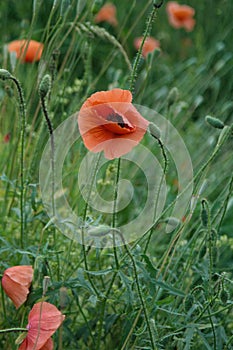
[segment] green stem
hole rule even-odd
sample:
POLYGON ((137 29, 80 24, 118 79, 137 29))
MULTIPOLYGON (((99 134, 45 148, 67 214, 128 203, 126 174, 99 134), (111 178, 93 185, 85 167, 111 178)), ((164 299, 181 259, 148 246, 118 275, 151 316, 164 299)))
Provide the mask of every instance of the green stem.
POLYGON ((25 201, 25 193, 24 172, 24 157, 25 139, 26 119, 26 115, 25 102, 22 88, 18 80, 13 76, 12 75, 9 79, 13 81, 16 86, 19 98, 19 105, 21 121, 20 126, 20 136, 21 140, 20 153, 20 237, 21 247, 23 248, 26 243, 27 237, 26 238, 25 225, 25 217, 24 213, 25 201))
POLYGON ((52 181, 51 185, 52 193, 52 208, 53 218, 55 215, 55 202, 54 198, 55 192, 55 162, 54 158, 55 152, 55 144, 54 139, 53 128, 52 123, 49 116, 46 103, 46 98, 42 96, 40 96, 41 105, 44 116, 46 120, 46 121, 50 136, 51 154, 51 161, 52 181))
MULTIPOLYGON (((168 165, 168 160, 164 146, 160 138, 157 137, 151 133, 151 136, 155 138, 157 141, 161 150, 164 162, 163 170, 163 174, 159 185, 159 189, 157 195, 155 209, 154 215, 154 219, 153 222, 155 220, 155 216, 156 214, 159 201, 159 196, 162 184, 163 181, 167 171, 168 165)), ((146 255, 152 235, 153 231, 153 226, 150 230, 149 234, 144 251, 144 255, 145 253, 146 255)))
MULTIPOLYGON (((121 162, 121 158, 118 158, 117 169, 115 186, 114 195, 114 206, 113 210, 112 227, 115 228, 116 228, 117 220, 117 198, 119 187, 120 170, 121 162)), ((113 229, 113 246, 115 261, 117 271, 119 268, 119 264, 117 254, 116 244, 115 237, 115 233, 113 229)))
POLYGON ((153 7, 153 9, 151 13, 148 18, 146 28, 144 33, 143 36, 141 44, 136 56, 133 66, 129 84, 130 84, 129 89, 132 93, 134 90, 134 86, 136 78, 140 60, 144 43, 145 43, 146 39, 149 35, 151 30, 151 27, 158 9, 155 7, 153 7))
POLYGON ((138 277, 137 269, 136 264, 134 258, 127 245, 124 245, 125 250, 126 248, 127 253, 131 259, 135 277, 135 281, 138 292, 138 294, 141 304, 144 314, 146 322, 147 327, 149 334, 150 339, 152 348, 153 350, 157 349, 154 339, 152 330, 151 329, 149 318, 146 306, 144 301, 140 284, 138 277))
POLYGON ((4 333, 17 332, 26 332, 24 331, 28 332, 28 330, 29 329, 25 328, 15 327, 17 328, 12 328, 0 330, 0 333, 4 333))
MULTIPOLYGON (((89 202, 93 186, 98 168, 101 155, 101 153, 99 153, 93 172, 93 174, 91 180, 91 184, 88 193, 87 198, 84 209, 82 221, 83 221, 81 230, 82 250, 83 250, 84 262, 85 270, 88 271, 89 271, 88 265, 87 262, 87 256, 85 246, 85 235, 84 237, 85 232, 84 231, 87 214, 88 206, 89 206, 89 202)), ((87 273, 88 279, 91 285, 97 296, 99 295, 99 293, 92 280, 90 275, 88 274, 87 273)))

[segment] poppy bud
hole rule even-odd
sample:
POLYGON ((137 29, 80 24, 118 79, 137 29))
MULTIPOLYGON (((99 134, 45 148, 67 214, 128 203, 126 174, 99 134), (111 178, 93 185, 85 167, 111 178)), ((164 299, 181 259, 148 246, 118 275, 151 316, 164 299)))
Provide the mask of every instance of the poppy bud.
POLYGON ((201 217, 202 225, 205 227, 207 227, 208 223, 208 215, 207 202, 205 198, 204 200, 203 198, 202 203, 201 217))
POLYGON ((11 79, 12 77, 12 76, 9 71, 8 71, 4 69, 0 69, 0 79, 4 80, 11 79))
POLYGON ((148 129, 151 135, 158 139, 159 139, 161 135, 161 131, 160 130, 154 123, 150 123, 148 129))
POLYGON ((208 116, 205 117, 206 122, 213 127, 218 129, 222 129, 224 128, 224 124, 220 119, 216 118, 213 117, 208 115, 208 116))
POLYGON ((47 291, 50 284, 50 277, 48 276, 44 276, 43 283, 43 295, 45 295, 47 291))
POLYGON ((173 87, 170 91, 168 95, 167 101, 168 103, 168 108, 169 108, 177 101, 179 94, 178 89, 175 87, 173 87))
POLYGON ((39 93, 40 97, 44 99, 50 91, 51 87, 51 79, 50 75, 46 74, 42 79, 40 84, 39 87, 39 93))
POLYGON ((224 289, 222 289, 220 293, 220 299, 222 303, 222 304, 226 304, 229 298, 229 293, 224 289))

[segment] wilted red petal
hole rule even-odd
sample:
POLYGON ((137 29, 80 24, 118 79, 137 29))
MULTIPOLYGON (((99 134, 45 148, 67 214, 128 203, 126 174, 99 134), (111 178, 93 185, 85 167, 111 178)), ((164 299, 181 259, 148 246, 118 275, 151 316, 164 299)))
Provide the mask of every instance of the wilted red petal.
POLYGON ((113 4, 109 3, 107 3, 102 7, 95 17, 95 19, 94 19, 96 23, 105 22, 107 22, 112 25, 115 26, 118 24, 116 17, 116 8, 113 4))
POLYGON ((14 52, 16 53, 16 57, 20 59, 23 62, 30 62, 39 61, 41 57, 43 50, 43 44, 34 40, 26 41, 28 40, 15 40, 8 44, 8 51, 10 52, 14 52))
POLYGON ((20 344, 19 350, 51 350, 52 348, 51 341, 49 341, 50 338, 55 332, 59 327, 63 321, 65 317, 55 306, 49 303, 45 302, 40 302, 35 304, 29 314, 28 318, 29 322, 27 326, 28 332, 26 337, 21 345, 20 344))
POLYGON ((149 122, 141 116, 131 102, 132 96, 128 90, 115 89, 108 91, 98 92, 94 94, 84 103, 79 112, 78 119, 79 129, 85 145, 90 151, 97 152, 104 151, 105 157, 109 159, 117 158, 127 153, 141 141, 147 129, 149 122))
POLYGON ((13 302, 16 307, 17 308, 18 308, 26 301, 28 293, 29 293, 29 288, 31 284, 33 276, 33 270, 32 266, 15 266, 5 270, 2 279, 2 285, 5 292, 13 302))

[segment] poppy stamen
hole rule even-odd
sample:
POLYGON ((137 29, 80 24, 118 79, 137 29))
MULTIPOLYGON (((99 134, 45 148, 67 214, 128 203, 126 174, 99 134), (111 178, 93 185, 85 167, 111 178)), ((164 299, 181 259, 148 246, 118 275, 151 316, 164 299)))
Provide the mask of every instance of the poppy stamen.
POLYGON ((109 115, 108 115, 106 119, 109 121, 115 122, 122 128, 129 127, 125 122, 124 124, 123 117, 117 113, 113 113, 109 115))

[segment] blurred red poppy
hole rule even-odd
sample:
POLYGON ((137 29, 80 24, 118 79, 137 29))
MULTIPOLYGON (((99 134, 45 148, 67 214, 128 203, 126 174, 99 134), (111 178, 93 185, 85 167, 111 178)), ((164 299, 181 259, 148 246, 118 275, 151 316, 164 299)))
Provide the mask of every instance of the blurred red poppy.
POLYGON ((51 337, 60 326, 62 323, 65 317, 55 306, 47 302, 37 302, 33 307, 29 314, 28 319, 28 324, 27 326, 28 332, 26 337, 23 341, 18 350, 53 350, 53 342, 51 337))
POLYGON ((32 266, 16 266, 8 268, 4 271, 2 279, 2 285, 3 289, 8 296, 13 302, 16 308, 19 308, 26 300, 29 293, 29 288, 31 284, 33 276, 33 270, 32 266))
MULTIPOLYGON (((145 58, 149 53, 153 52, 156 49, 160 48, 160 42, 152 37, 148 37, 145 42, 142 49, 142 54, 145 58)), ((140 47, 143 39, 143 37, 138 37, 140 38, 135 38, 134 43, 135 48, 136 48, 138 51, 140 47)))
POLYGON ((167 3, 167 12, 169 21, 171 25, 175 28, 182 28, 182 27, 186 29, 186 31, 192 31, 195 25, 195 21, 193 18, 195 12, 194 8, 191 7, 186 5, 180 5, 176 2, 171 1, 167 3))
POLYGON ((89 150, 96 153, 104 150, 105 157, 108 159, 118 158, 127 153, 141 141, 147 129, 149 122, 141 116, 132 103, 132 96, 131 91, 119 89, 115 89, 108 91, 102 91, 94 93, 82 106, 78 115, 78 119, 79 129, 85 145, 89 150))
POLYGON ((14 52, 16 53, 16 57, 22 61, 23 62, 30 62, 39 61, 41 57, 43 50, 43 44, 34 40, 26 41, 28 40, 15 40, 8 44, 8 51, 10 52, 14 52))
POLYGON ((118 22, 116 18, 116 7, 111 3, 107 3, 102 7, 95 17, 94 20, 96 23, 104 22, 108 22, 110 24, 114 26, 117 26, 118 22))
POLYGON ((11 134, 12 133, 6 133, 8 134, 4 135, 3 140, 4 143, 9 143, 10 142, 11 134))

